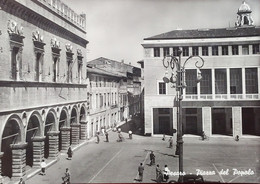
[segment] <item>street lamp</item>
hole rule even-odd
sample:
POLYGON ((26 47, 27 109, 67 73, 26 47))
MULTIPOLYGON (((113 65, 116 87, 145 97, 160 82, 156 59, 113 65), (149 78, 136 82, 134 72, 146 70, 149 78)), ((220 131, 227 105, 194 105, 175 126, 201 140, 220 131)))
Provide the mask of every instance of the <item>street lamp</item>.
POLYGON ((177 105, 177 139, 176 150, 175 155, 179 155, 179 181, 183 183, 183 140, 182 135, 183 137, 182 124, 182 108, 183 90, 186 86, 185 77, 185 67, 187 62, 190 61, 195 61, 195 67, 199 69, 199 71, 197 75, 197 84, 202 78, 200 69, 204 66, 204 61, 202 57, 198 56, 191 56, 186 59, 182 65, 181 56, 182 52, 179 48, 177 57, 170 55, 165 56, 163 60, 163 66, 167 69, 164 78, 163 76, 163 80, 166 84, 167 83, 171 82, 176 89, 177 105), (168 67, 171 71, 169 75, 168 71, 168 67), (174 68, 176 73, 175 75, 174 73, 174 68))

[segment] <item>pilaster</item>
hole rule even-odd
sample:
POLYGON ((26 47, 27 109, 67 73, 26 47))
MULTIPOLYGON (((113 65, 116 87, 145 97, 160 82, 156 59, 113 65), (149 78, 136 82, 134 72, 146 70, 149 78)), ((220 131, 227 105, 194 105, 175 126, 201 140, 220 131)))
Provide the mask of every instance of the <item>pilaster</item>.
POLYGON ((26 149, 27 143, 22 143, 18 144, 14 144, 10 145, 12 150, 12 179, 17 180, 24 177, 26 173, 25 171, 26 163, 26 149))
POLYGON ((4 154, 4 152, 0 152, 0 177, 2 174, 2 158, 4 154))
POLYGON ((58 146, 59 137, 58 134, 59 136, 59 131, 50 131, 49 133, 48 131, 49 145, 49 158, 53 158, 56 159, 58 155, 58 148, 59 144, 58 146))
POLYGON ((215 68, 211 69, 212 77, 212 99, 215 99, 215 69, 213 69, 215 68))
POLYGON ((63 151, 67 151, 70 145, 70 134, 71 128, 69 127, 64 127, 60 129, 61 133, 61 139, 62 145, 61 143, 62 147, 61 150, 63 151))
POLYGON ((41 137, 35 137, 32 139, 33 143, 33 167, 40 167, 41 162, 44 156, 44 144, 45 136, 41 137))
POLYGON ((211 107, 202 107, 202 125, 203 125, 202 129, 207 136, 211 136, 212 135, 211 126, 212 122, 211 113, 211 107))
POLYGON ((80 124, 80 131, 81 135, 80 136, 82 140, 86 140, 87 138, 87 130, 88 124, 87 123, 89 122, 85 121, 81 121, 80 124))
POLYGON ((79 138, 80 128, 80 124, 71 124, 72 138, 72 144, 74 145, 79 144, 79 138))
POLYGON ((242 108, 240 107, 232 107, 232 116, 233 132, 233 137, 237 136, 237 135, 241 137, 242 135, 242 108))

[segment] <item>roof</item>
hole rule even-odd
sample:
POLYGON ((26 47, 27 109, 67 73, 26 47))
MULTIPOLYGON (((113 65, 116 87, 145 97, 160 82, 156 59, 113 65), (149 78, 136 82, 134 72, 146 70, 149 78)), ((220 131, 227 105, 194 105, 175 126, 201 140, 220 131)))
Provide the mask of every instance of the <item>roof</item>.
POLYGON ((237 27, 229 28, 209 29, 180 30, 175 30, 147 38, 144 38, 144 40, 149 40, 168 39, 187 39, 206 38, 217 38, 236 37, 245 37, 256 36, 260 36, 260 27, 255 27, 249 26, 251 27, 235 28, 237 27))
POLYGON ((115 77, 127 77, 121 73, 117 72, 109 72, 103 69, 92 67, 94 68, 87 67, 87 73, 93 73, 103 75, 115 77))

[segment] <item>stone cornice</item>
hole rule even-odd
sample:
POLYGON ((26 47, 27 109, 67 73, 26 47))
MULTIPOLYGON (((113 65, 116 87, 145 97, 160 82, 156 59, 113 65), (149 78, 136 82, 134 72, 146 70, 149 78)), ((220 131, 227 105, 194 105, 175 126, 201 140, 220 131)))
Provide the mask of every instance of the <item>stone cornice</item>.
MULTIPOLYGON (((64 38, 67 40, 69 40, 74 43, 78 44, 85 48, 88 43, 88 41, 63 27, 50 20, 42 15, 41 15, 26 7, 16 1, 2 0, 0 0, 0 6, 2 10, 6 11, 11 14, 15 15, 28 22, 35 25, 41 29, 46 30, 51 33, 64 38)), ((36 1, 32 1, 36 3, 38 2, 36 1)))
POLYGON ((46 136, 42 136, 42 137, 37 136, 31 139, 33 140, 31 141, 36 142, 41 142, 45 140, 46 136))
POLYGON ((12 144, 10 145, 11 149, 25 149, 27 147, 28 143, 19 143, 17 144, 12 144))

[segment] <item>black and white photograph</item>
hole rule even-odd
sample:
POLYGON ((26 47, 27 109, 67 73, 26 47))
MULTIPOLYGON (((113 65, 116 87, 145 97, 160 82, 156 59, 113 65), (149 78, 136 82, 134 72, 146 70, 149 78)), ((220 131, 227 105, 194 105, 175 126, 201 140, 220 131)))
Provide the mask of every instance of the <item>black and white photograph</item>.
POLYGON ((75 184, 98 183, 260 183, 260 0, 0 0, 0 165, 0 184, 75 184))

